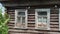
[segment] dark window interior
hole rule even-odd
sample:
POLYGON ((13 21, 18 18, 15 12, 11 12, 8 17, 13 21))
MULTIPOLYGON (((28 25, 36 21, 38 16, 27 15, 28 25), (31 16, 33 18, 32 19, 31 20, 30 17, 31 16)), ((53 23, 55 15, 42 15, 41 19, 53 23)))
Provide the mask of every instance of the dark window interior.
POLYGON ((47 12, 43 11, 45 12, 41 11, 40 11, 39 10, 38 15, 47 15, 47 12))
POLYGON ((25 15, 25 12, 18 12, 18 15, 25 15))

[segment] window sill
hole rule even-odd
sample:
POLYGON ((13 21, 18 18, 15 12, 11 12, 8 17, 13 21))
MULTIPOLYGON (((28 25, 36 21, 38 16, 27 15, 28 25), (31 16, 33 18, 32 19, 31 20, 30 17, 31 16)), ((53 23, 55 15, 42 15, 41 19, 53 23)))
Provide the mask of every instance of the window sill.
POLYGON ((60 30, 54 30, 42 29, 34 29, 22 28, 13 27, 12 29, 21 30, 30 30, 39 31, 43 31, 54 32, 60 32, 60 30))
POLYGON ((28 29, 26 28, 14 27, 14 29, 28 29))
POLYGON ((36 28, 36 29, 35 28, 33 29, 25 28, 13 27, 13 29, 24 30, 48 30, 50 29, 40 29, 36 28))

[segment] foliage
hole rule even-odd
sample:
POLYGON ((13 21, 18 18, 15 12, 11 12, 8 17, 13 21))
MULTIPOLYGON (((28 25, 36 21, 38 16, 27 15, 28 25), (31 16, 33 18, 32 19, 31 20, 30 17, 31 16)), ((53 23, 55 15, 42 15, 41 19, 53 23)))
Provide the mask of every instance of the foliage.
POLYGON ((8 26, 6 25, 9 20, 9 17, 7 13, 3 13, 5 14, 3 16, 2 11, 0 8, 0 34, 8 34, 8 26))

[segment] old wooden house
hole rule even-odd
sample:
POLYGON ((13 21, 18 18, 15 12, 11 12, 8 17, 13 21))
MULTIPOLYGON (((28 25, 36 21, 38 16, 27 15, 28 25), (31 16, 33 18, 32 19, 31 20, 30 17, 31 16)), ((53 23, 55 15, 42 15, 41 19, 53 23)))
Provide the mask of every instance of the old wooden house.
POLYGON ((10 16, 11 19, 10 20, 8 24, 9 28, 9 32, 7 33, 12 34, 60 34, 60 0, 0 0, 1 3, 6 7, 7 11, 7 12, 10 16))

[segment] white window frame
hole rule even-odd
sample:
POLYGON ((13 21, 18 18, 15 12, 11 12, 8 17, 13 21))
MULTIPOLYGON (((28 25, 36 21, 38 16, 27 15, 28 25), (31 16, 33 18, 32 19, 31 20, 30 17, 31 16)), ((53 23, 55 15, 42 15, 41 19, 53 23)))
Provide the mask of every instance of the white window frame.
POLYGON ((47 11, 47 19, 48 19, 47 23, 48 21, 47 26, 48 29, 46 30, 50 30, 50 9, 35 9, 35 18, 36 22, 35 26, 37 27, 34 28, 39 29, 37 28, 38 26, 38 22, 37 15, 37 11, 47 11))
MULTIPOLYGON (((26 16, 25 22, 26 24, 25 25, 27 29, 27 10, 25 9, 16 9, 15 12, 15 27, 13 28, 21 28, 16 26, 17 20, 17 16, 18 14, 16 13, 21 12, 25 12, 25 18, 26 16)), ((23 29, 25 29, 24 27, 23 29)))
POLYGON ((60 30, 60 7, 59 9, 59 32, 60 30))

